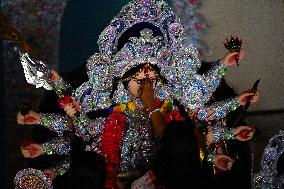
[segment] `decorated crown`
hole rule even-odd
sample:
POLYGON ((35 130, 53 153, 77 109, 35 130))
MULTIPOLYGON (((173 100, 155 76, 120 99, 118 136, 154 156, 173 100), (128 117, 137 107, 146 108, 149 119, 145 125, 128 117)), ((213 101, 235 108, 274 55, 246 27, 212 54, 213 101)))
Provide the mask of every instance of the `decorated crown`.
POLYGON ((125 6, 122 9, 116 17, 112 19, 109 26, 103 31, 99 37, 98 43, 100 49, 100 53, 111 57, 117 53, 119 43, 127 33, 126 31, 134 28, 144 27, 140 25, 147 25, 148 29, 150 27, 156 28, 152 30, 160 30, 158 31, 162 36, 165 44, 169 47, 173 47, 178 44, 179 41, 183 40, 184 37, 183 28, 178 17, 174 13, 170 7, 163 1, 159 0, 133 0, 125 6))
POLYGON ((199 67, 200 63, 197 50, 195 48, 186 46, 183 44, 184 40, 184 29, 179 19, 168 5, 163 0, 132 0, 125 6, 121 10, 116 17, 112 19, 109 26, 106 27, 99 37, 98 43, 100 52, 90 57, 87 64, 89 79, 98 84, 100 88, 104 88, 105 89, 111 85, 113 77, 120 77, 129 69, 141 63, 146 63, 157 64, 161 70, 161 73, 167 76, 172 67, 177 67, 178 61, 182 62, 188 65, 185 69, 191 72, 199 67), (189 63, 186 63, 185 57, 187 57, 189 63), (98 83, 105 84, 102 86, 98 83))
POLYGON ((140 31, 140 37, 131 37, 129 40, 119 52, 117 52, 113 59, 113 63, 112 65, 114 73, 117 77, 122 77, 126 71, 127 71, 131 68, 143 63, 158 64, 161 69, 162 67, 162 62, 170 57, 170 52, 164 47, 164 43, 161 36, 154 37, 152 30, 146 28, 140 31))
POLYGON ((83 111, 88 111, 92 109, 103 109, 109 107, 112 102, 109 95, 113 85, 114 78, 120 78, 130 69, 144 63, 155 64, 160 68, 160 72, 168 81, 168 86, 172 86, 176 89, 173 91, 177 96, 182 92, 183 88, 181 80, 188 81, 197 71, 201 64, 197 49, 191 45, 185 44, 184 37, 184 30, 179 19, 168 5, 163 0, 133 0, 126 5, 104 30, 99 37, 98 43, 100 52, 95 54, 88 59, 87 66, 89 81, 84 83, 81 87, 77 89, 74 95, 78 97, 77 101, 83 104, 87 104, 83 111), (93 99, 94 103, 90 105, 87 97, 93 99))

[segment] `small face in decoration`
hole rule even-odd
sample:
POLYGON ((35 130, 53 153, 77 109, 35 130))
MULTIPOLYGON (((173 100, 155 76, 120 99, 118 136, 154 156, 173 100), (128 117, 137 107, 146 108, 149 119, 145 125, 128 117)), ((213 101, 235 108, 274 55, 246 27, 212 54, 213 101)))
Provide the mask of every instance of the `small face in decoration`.
POLYGON ((147 65, 143 68, 143 69, 134 75, 131 79, 128 84, 128 89, 133 96, 135 97, 139 97, 139 90, 141 90, 141 88, 144 82, 148 80, 152 81, 153 85, 153 89, 155 88, 156 80, 157 80, 156 73, 156 72, 151 66, 147 65))

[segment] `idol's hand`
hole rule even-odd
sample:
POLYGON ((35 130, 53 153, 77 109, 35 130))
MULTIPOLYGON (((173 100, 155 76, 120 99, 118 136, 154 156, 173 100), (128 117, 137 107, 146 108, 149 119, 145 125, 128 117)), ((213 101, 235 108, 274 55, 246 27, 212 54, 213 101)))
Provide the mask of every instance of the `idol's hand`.
POLYGON ((78 104, 76 102, 72 102, 70 103, 69 103, 64 106, 64 110, 68 116, 73 117, 74 117, 75 113, 76 115, 77 109, 78 104))
POLYGON ((253 136, 255 132, 255 129, 251 127, 247 126, 240 126, 236 128, 235 127, 234 132, 235 138, 240 141, 245 141, 250 140, 253 136))
POLYGON ((249 100, 250 103, 254 103, 258 101, 259 99, 259 92, 247 92, 237 97, 238 100, 243 107, 249 100))
POLYGON ((151 171, 149 171, 144 175, 138 179, 132 182, 131 187, 131 189, 140 189, 145 188, 149 189, 153 189, 157 188, 155 186, 155 182, 157 178, 156 177, 153 172, 153 171, 149 170, 151 171))
POLYGON ((21 115, 23 114, 19 111, 17 115, 17 123, 22 125, 25 124, 33 125, 34 124, 38 124, 40 121, 40 114, 33 111, 29 111, 28 114, 24 115, 21 115))
POLYGON ((208 132, 206 136, 206 142, 207 146, 211 145, 213 141, 213 134, 212 130, 208 129, 208 132))
POLYGON ((54 82, 58 82, 60 80, 60 76, 59 75, 55 70, 51 70, 51 78, 50 79, 54 82))
POLYGON ((244 51, 242 48, 240 52, 232 52, 228 51, 221 60, 222 63, 228 66, 234 65, 236 62, 235 56, 239 56, 238 57, 240 63, 240 60, 242 60, 244 56, 244 51))
POLYGON ((142 83, 138 91, 139 95, 139 97, 142 102, 146 107, 150 107, 154 105, 155 101, 154 93, 153 82, 150 78, 146 78, 142 83))
POLYGON ((225 171, 230 170, 231 170, 232 166, 235 161, 236 160, 234 160, 228 156, 223 154, 216 154, 215 157, 215 159, 213 163, 214 165, 215 166, 221 170, 225 171))
POLYGON ((35 144, 31 144, 25 147, 21 147, 21 151, 24 157, 27 158, 35 158, 43 154, 43 149, 41 145, 37 144, 33 143, 35 144))
POLYGON ((53 181, 55 177, 55 176, 54 172, 50 169, 46 169, 42 171, 44 172, 43 173, 47 176, 46 177, 50 178, 51 181, 53 181))

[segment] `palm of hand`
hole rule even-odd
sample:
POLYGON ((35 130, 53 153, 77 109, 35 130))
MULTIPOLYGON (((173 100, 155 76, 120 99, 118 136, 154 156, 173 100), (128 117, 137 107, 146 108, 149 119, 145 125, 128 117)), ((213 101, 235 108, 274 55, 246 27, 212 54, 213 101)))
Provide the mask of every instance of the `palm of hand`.
POLYGON ((155 100, 154 93, 153 85, 153 81, 152 81, 148 78, 143 81, 141 85, 138 92, 139 92, 139 97, 141 101, 142 101, 145 106, 151 106, 153 105, 155 100))
POLYGON ((28 146, 24 147, 21 149, 22 153, 23 154, 25 158, 33 158, 37 157, 42 154, 43 154, 43 150, 41 146, 38 144, 31 144, 28 146))

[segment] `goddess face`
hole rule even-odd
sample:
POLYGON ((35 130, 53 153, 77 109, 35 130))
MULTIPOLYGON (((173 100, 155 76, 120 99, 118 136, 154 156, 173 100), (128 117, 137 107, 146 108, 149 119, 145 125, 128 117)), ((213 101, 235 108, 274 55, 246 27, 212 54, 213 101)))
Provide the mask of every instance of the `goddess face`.
POLYGON ((141 88, 143 84, 147 79, 152 81, 153 83, 153 90, 155 87, 156 82, 157 78, 156 74, 157 75, 155 70, 149 66, 145 66, 142 70, 134 75, 133 76, 129 82, 128 85, 128 89, 133 96, 135 97, 139 97, 139 91, 141 88))

